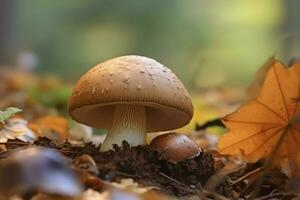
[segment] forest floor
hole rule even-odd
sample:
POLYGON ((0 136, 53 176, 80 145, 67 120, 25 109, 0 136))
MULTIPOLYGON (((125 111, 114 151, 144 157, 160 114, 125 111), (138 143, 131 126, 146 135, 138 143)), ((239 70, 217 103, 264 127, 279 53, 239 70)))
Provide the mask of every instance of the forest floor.
MULTIPOLYGON (((189 127, 174 131, 186 134, 198 144, 201 150, 197 156, 177 162, 170 161, 162 157, 160 153, 152 149, 148 145, 142 146, 130 147, 125 140, 121 146, 115 145, 113 150, 101 152, 99 142, 103 137, 96 134, 92 135, 90 128, 80 128, 68 118, 67 109, 67 102, 70 91, 70 86, 53 76, 40 77, 31 73, 10 69, 1 69, 0 100, 0 120, 3 122, 0 127, 0 199, 80 199, 85 200, 94 199, 98 200, 157 199, 214 199, 218 200, 235 199, 253 199, 257 200, 278 199, 300 199, 300 178, 290 176, 289 168, 280 167, 268 167, 264 158, 249 163, 242 155, 224 155, 219 152, 218 147, 219 136, 227 131, 220 118, 236 109, 241 103, 244 96, 242 91, 237 89, 223 88, 207 91, 194 95, 195 117, 189 127), (44 150, 52 156, 46 161, 43 155, 44 150), (37 154, 31 157, 26 149, 30 149, 37 154), (10 107, 22 108, 22 111, 12 109, 4 110, 10 107), (35 174, 39 174, 42 178, 34 180, 35 174), (59 185, 58 180, 64 183, 64 187, 54 186, 59 185), (66 168, 59 155, 65 160, 66 168), (77 193, 71 191, 79 191, 78 195, 71 195, 77 193), (51 150, 59 153, 58 157, 51 150), (46 166, 41 164, 50 161, 46 166), (70 172, 70 177, 64 176, 70 172)), ((148 137, 154 138, 157 134, 153 134, 148 137)))

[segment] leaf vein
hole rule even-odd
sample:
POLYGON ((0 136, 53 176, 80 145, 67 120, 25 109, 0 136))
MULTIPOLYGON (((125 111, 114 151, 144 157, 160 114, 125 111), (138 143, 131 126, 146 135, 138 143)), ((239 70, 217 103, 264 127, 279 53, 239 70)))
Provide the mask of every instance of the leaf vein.
MULTIPOLYGON (((251 134, 251 135, 236 142, 222 149, 221 148, 221 152, 225 150, 226 149, 230 148, 238 144, 247 140, 260 134, 267 131, 271 130, 275 128, 278 128, 278 126, 273 126, 275 127, 270 127, 266 129, 261 130, 253 134, 251 134)), ((281 130, 282 130, 282 128, 278 129, 281 130)))
POLYGON ((281 128, 276 131, 269 137, 265 140, 253 151, 247 154, 246 156, 248 156, 256 152, 260 149, 268 142, 276 135, 286 127, 283 127, 281 128))
POLYGON ((276 81, 278 85, 279 89, 284 105, 287 115, 287 119, 289 119, 289 115, 287 105, 286 100, 284 96, 281 84, 279 80, 278 74, 276 69, 273 64, 273 67, 272 67, 274 71, 276 79, 276 81))
POLYGON ((282 120, 286 122, 288 120, 286 120, 278 113, 271 108, 265 104, 256 99, 255 98, 255 102, 256 102, 264 107, 268 110, 270 111, 282 120))

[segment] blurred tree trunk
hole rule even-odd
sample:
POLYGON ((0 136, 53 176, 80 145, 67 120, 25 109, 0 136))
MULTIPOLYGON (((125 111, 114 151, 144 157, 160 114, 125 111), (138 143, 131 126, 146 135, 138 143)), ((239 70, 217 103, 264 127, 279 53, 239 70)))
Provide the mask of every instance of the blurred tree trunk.
POLYGON ((299 59, 300 57, 300 25, 299 19, 300 15, 299 11, 300 1, 298 0, 283 0, 282 4, 285 6, 284 15, 285 15, 284 22, 283 20, 282 32, 284 36, 283 41, 282 48, 284 59, 284 60, 288 62, 289 61, 296 58, 299 59))
POLYGON ((0 64, 7 64, 12 62, 13 56, 13 39, 12 35, 13 21, 13 14, 14 0, 0 0, 0 64))

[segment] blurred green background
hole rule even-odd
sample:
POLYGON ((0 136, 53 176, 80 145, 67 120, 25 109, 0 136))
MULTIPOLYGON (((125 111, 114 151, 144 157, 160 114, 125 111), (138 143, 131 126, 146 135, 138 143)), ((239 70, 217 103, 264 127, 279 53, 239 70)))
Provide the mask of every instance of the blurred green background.
POLYGON ((190 90, 217 87, 225 85, 242 86, 248 84, 256 70, 272 55, 286 60, 294 56, 300 55, 298 46, 299 40, 300 2, 296 0, 254 0, 250 1, 232 0, 227 1, 219 0, 186 0, 129 0, 123 1, 109 0, 1 0, 0 5, 0 60, 2 64, 24 62, 36 67, 36 71, 40 73, 54 73, 63 78, 74 82, 89 68, 97 63, 113 57, 129 54, 137 54, 154 58, 173 69, 180 78, 190 90))

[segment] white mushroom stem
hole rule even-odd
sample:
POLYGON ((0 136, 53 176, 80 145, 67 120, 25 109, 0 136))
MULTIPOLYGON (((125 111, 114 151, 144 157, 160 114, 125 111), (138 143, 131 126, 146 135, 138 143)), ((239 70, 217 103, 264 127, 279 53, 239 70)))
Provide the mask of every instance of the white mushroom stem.
POLYGON ((112 127, 108 131, 107 135, 101 147, 101 151, 106 151, 113 148, 113 144, 121 145, 125 139, 131 146, 144 145, 146 144, 146 129, 145 110, 145 106, 129 105, 117 105, 114 112, 114 117, 112 127))

